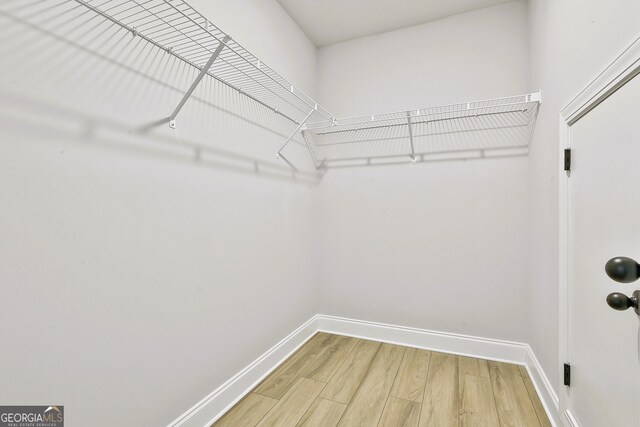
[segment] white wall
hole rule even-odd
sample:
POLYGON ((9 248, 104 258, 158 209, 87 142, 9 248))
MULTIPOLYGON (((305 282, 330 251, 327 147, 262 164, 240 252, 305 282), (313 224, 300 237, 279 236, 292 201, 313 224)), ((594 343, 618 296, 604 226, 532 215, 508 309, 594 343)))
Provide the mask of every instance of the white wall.
MULTIPOLYGON (((22 2, 10 2, 1 8, 20 7, 18 11, 0 14, 0 207, 0 343, 0 401, 7 404, 65 404, 68 426, 159 426, 170 422, 317 312, 311 281, 311 191, 309 185, 291 179, 287 166, 275 160, 275 152, 294 127, 207 78, 178 118, 178 129, 171 131, 165 123, 140 134, 140 127, 168 116, 197 72, 124 32, 90 21, 59 9, 32 16, 42 27, 66 36, 67 42, 20 23, 16 17, 34 13, 22 2), (195 161, 195 147, 200 146, 201 160, 195 161)), ((235 37, 308 92, 313 90, 316 50, 275 1, 191 1, 235 37)))
MULTIPOLYGON (((510 158, 444 162, 423 164, 332 170, 325 176, 317 191, 315 218, 319 243, 318 284, 322 292, 321 309, 323 313, 457 333, 528 342, 529 318, 528 291, 529 281, 528 204, 527 157, 510 158)), ((338 115, 361 114, 528 93, 528 66, 527 7, 525 2, 518 1, 459 15, 418 26, 322 48, 319 53, 317 96, 338 115)))
POLYGON ((433 106, 443 104, 515 95, 528 90, 527 6, 525 1, 517 1, 462 14, 399 30, 324 47, 319 50, 317 90, 318 97, 336 116, 362 115, 433 106))
POLYGON ((532 86, 542 88, 544 92, 544 104, 540 111, 532 150, 530 154, 531 246, 531 262, 532 284, 530 294, 532 313, 531 345, 556 390, 560 389, 559 337, 558 240, 558 180, 559 168, 558 157, 559 111, 606 66, 639 35, 638 18, 640 14, 640 1, 618 0, 604 2, 595 0, 586 1, 574 0, 557 1, 547 0, 531 0, 529 5, 531 52, 532 86))

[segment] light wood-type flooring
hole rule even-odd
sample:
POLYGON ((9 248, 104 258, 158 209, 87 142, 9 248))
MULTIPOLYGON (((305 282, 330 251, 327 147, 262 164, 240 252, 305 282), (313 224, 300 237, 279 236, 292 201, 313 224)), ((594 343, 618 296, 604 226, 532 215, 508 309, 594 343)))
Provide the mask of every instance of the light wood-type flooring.
POLYGON ((213 425, 217 427, 314 426, 322 427, 347 426, 423 427, 472 426, 551 426, 526 370, 521 366, 466 357, 323 333, 318 333, 281 365, 250 393, 213 425))

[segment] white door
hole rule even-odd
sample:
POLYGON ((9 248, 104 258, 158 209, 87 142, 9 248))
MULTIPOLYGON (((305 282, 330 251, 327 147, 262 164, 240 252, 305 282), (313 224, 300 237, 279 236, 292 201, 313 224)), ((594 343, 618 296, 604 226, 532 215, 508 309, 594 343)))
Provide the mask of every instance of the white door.
MULTIPOLYGON (((569 253, 568 312, 568 354, 571 367, 571 383, 569 389, 568 408, 581 427, 640 427, 640 318, 632 308, 625 311, 617 311, 609 307, 606 301, 607 294, 618 292, 631 296, 635 290, 640 289, 640 280, 630 283, 620 283, 613 280, 605 273, 605 263, 613 257, 624 256, 640 261, 640 76, 636 76, 571 126, 572 165, 569 181, 569 253)), ((619 298, 618 303, 628 302, 619 298)))

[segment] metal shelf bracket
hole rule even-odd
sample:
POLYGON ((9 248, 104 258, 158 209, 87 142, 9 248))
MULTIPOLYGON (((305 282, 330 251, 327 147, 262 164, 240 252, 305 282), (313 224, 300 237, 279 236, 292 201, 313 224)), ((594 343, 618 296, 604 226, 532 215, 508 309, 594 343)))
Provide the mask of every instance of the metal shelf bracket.
POLYGON ((414 146, 414 142, 412 126, 411 113, 410 111, 407 111, 407 118, 409 134, 409 137, 411 149, 411 159, 412 165, 416 165, 416 160, 414 146))
MULTIPOLYGON (((317 111, 317 103, 315 108, 309 112, 292 133, 287 139, 283 146, 278 150, 276 158, 284 160, 296 173, 297 169, 282 153, 282 151, 301 130, 313 113, 317 111)), ((315 163, 315 158, 314 161, 315 163)))
POLYGON ((230 36, 225 36, 219 44, 208 61, 202 68, 200 72, 183 97, 177 106, 174 110, 169 119, 169 124, 170 128, 175 129, 176 126, 175 119, 178 114, 194 91, 200 82, 208 72, 210 68, 216 59, 220 54, 228 41, 230 40, 230 36))

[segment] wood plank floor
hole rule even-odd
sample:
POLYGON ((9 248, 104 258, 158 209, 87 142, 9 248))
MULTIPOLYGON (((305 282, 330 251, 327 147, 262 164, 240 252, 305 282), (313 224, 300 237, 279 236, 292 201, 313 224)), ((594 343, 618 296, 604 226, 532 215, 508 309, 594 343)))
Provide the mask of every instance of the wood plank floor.
POLYGON ((219 420, 213 426, 275 427, 316 426, 320 427, 351 426, 411 427, 482 426, 492 427, 523 426, 547 427, 551 426, 526 369, 521 366, 489 361, 322 333, 318 333, 219 420))

